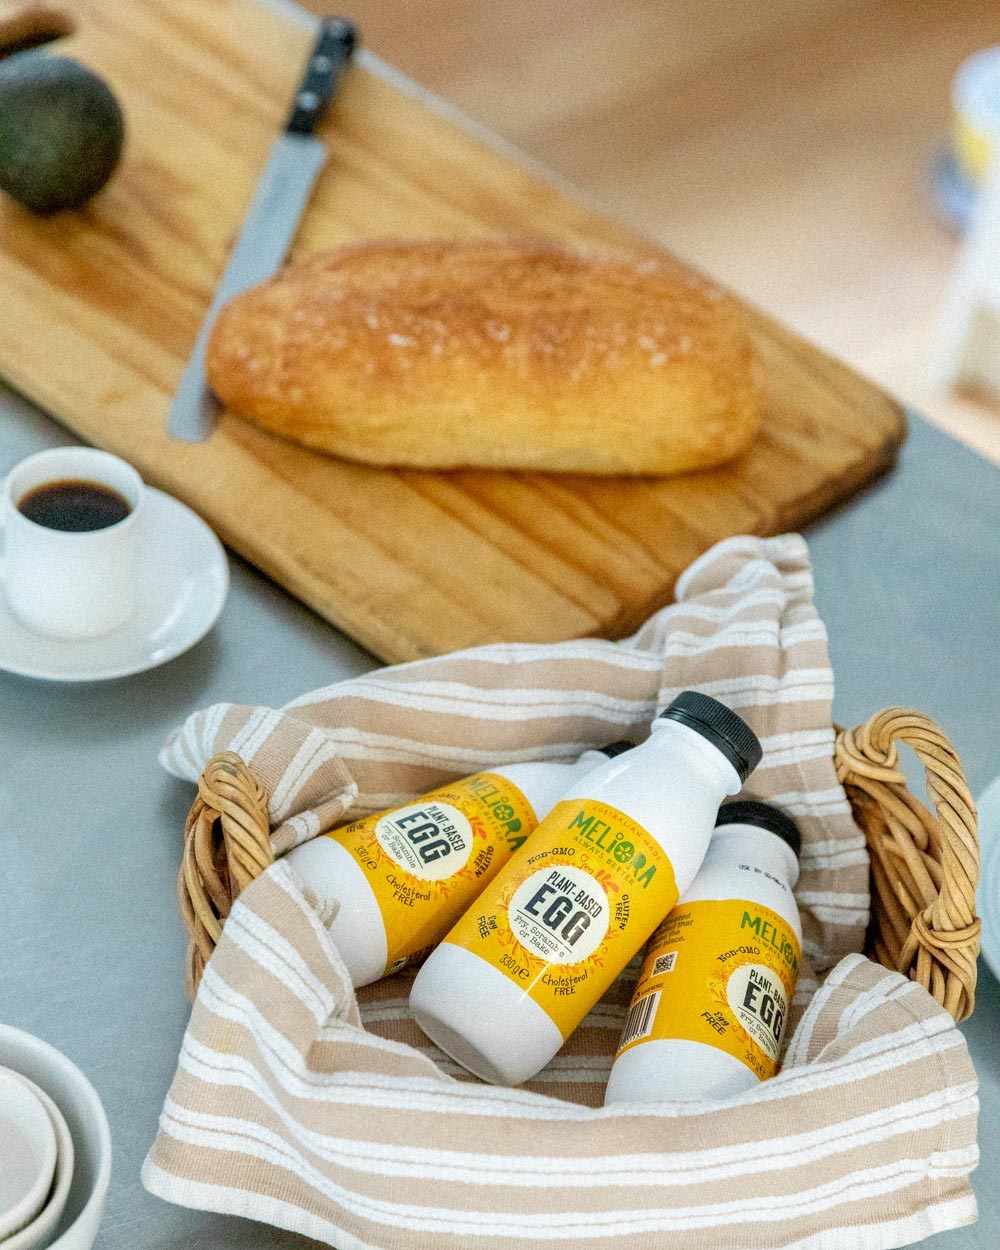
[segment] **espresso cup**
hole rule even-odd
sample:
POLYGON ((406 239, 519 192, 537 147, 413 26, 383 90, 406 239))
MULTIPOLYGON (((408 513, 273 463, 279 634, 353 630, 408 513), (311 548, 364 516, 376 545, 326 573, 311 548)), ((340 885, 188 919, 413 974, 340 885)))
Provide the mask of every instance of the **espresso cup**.
POLYGON ((143 509, 144 484, 134 469, 118 457, 95 449, 67 447, 38 452, 17 464, 0 487, 0 539, 3 543, 0 579, 9 609, 22 624, 41 633, 62 639, 84 639, 105 636, 124 624, 135 611, 138 599, 139 567, 139 539, 143 509), (130 507, 127 516, 102 528, 77 530, 54 529, 23 514, 18 506, 40 488, 67 482, 87 483, 118 493, 130 507))

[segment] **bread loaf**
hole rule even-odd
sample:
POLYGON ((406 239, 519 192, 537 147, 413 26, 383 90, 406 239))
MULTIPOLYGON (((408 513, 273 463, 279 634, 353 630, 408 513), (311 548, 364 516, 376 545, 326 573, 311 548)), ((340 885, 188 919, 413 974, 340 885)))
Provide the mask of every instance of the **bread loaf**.
POLYGON ((760 424, 751 345, 734 299, 676 260, 594 260, 544 245, 475 242, 374 242, 314 256, 232 300, 220 313, 210 340, 207 365, 209 383, 227 406, 269 430, 325 452, 371 464, 435 468, 479 467, 607 474, 668 474, 716 465, 744 451, 760 424))

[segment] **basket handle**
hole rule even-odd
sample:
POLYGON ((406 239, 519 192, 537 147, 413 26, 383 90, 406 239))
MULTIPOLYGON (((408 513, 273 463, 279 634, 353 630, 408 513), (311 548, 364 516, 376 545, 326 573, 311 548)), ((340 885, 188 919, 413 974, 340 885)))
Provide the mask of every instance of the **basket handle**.
POLYGON ((836 772, 850 799, 855 820, 865 835, 871 859, 872 911, 866 951, 883 965, 907 975, 924 986, 959 1024, 970 1016, 974 1006, 980 923, 975 911, 975 892, 979 875, 978 817, 959 758, 947 736, 933 720, 911 709, 895 707, 877 713, 861 726, 837 732, 834 755, 836 772), (905 775, 898 768, 898 741, 911 746, 925 768, 927 790, 936 810, 936 817, 906 789, 905 775))
POLYGON ((211 757, 198 781, 198 795, 189 811, 184 830, 184 851, 178 879, 178 897, 182 917, 189 934, 186 981, 189 994, 193 997, 205 966, 221 936, 223 925, 239 892, 275 861, 270 839, 267 793, 253 772, 235 752, 227 752, 211 757))

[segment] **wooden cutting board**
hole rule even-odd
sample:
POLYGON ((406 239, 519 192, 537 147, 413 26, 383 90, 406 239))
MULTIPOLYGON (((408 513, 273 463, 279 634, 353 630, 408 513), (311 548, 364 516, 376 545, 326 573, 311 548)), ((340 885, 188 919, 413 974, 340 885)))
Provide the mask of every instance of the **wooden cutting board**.
MULTIPOLYGON (((108 79, 124 105, 129 129, 125 160, 112 184, 86 210, 40 221, 6 200, 0 206, 0 374, 84 439, 130 459, 150 482, 188 501, 238 552, 387 662, 405 660, 489 641, 625 635, 669 599, 678 573, 714 541, 735 533, 771 534, 800 526, 889 465, 906 432, 901 410, 874 387, 755 311, 748 309, 764 368, 767 416, 762 439, 736 467, 668 480, 606 480, 533 474, 425 473, 365 468, 298 449, 225 414, 208 444, 192 446, 168 438, 164 426, 168 404, 298 78, 312 36, 305 24, 251 0, 72 0, 76 32, 51 49, 79 58, 108 79)), ((373 57, 361 56, 322 132, 332 154, 296 240, 294 256, 369 236, 532 234, 644 256, 657 250, 421 96, 373 57)))

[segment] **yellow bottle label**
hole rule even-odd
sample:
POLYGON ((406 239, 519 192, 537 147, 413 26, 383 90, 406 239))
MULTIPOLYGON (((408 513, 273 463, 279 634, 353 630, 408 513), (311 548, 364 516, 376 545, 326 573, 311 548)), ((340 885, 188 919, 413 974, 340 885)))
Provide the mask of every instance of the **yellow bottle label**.
POLYGON ((348 824, 324 835, 339 843, 359 864, 377 900, 387 937, 386 975, 396 971, 437 943, 539 823, 528 799, 512 781, 487 771, 443 786, 416 801, 348 824))
POLYGON ((800 943, 788 922, 771 909, 741 900, 701 900, 677 906, 658 929, 647 950, 618 1053, 649 1040, 680 1039, 701 1042, 727 1052, 746 1064, 762 1081, 775 1073, 801 956, 800 943))
POLYGON ((566 1039, 679 898, 671 862, 659 845, 642 826, 615 808, 591 799, 570 799, 558 803, 520 853, 512 859, 445 939, 469 950, 497 968, 541 1006, 566 1039))

